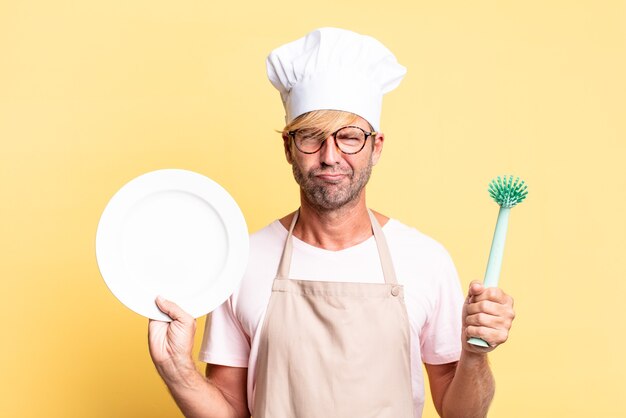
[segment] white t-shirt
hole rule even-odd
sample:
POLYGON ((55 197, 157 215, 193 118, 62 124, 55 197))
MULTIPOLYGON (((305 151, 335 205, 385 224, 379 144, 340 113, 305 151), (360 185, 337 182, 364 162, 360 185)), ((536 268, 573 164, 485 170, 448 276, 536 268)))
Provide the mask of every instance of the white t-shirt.
MULTIPOLYGON (((421 416, 424 403, 424 383, 422 373, 422 363, 441 364, 458 361, 461 350, 461 315, 463 298, 458 277, 450 256, 441 244, 394 219, 390 219, 382 228, 389 247, 398 282, 405 287, 405 300, 411 329, 411 361, 412 387, 416 418, 421 416)), ((226 302, 213 312, 207 322, 199 358, 206 363, 248 368, 248 405, 253 414, 257 354, 261 329, 273 282, 288 232, 278 220, 251 236, 249 264, 239 288, 226 302)), ((361 243, 340 251, 329 251, 312 246, 294 237, 290 277, 305 280, 384 283, 384 279, 374 236, 361 243)))

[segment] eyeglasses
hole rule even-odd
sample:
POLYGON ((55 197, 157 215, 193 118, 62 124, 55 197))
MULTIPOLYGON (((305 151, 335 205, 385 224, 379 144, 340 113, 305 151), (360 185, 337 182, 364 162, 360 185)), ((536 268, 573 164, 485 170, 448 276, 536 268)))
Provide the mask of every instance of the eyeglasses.
MULTIPOLYGON (((359 152, 364 148, 367 138, 377 134, 377 132, 368 132, 357 126, 348 126, 343 127, 331 134, 335 141, 336 145, 343 154, 355 154, 359 152)), ((296 147, 300 152, 307 154, 313 154, 319 151, 328 137, 328 134, 321 130, 313 128, 304 128, 293 131, 289 131, 288 134, 293 140, 296 147)))

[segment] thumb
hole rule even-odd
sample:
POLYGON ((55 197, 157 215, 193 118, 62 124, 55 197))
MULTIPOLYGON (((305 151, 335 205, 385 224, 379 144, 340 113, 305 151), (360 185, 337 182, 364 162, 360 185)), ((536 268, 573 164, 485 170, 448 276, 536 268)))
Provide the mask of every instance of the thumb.
POLYGON ((186 323, 191 321, 191 316, 187 313, 175 303, 171 301, 167 300, 160 296, 157 296, 156 301, 155 300, 157 306, 161 311, 169 316, 173 321, 177 321, 181 322, 186 323))
POLYGON ((482 293, 485 289, 483 284, 477 280, 475 280, 470 283, 468 293, 468 297, 476 296, 482 293))

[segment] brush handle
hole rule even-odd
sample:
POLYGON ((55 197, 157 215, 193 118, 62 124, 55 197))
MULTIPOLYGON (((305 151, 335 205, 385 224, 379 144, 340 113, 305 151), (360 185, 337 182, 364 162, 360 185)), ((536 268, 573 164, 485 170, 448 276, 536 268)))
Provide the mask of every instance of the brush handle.
POLYGON ((507 232, 510 208, 500 207, 492 244, 483 283, 485 287, 497 287, 502 264, 503 255, 507 232))
MULTIPOLYGON (((508 226, 509 215, 511 209, 509 208, 500 207, 488 262, 483 284, 486 288, 493 287, 497 287, 502 264, 502 261, 508 226)), ((467 342, 471 344, 483 347, 490 347, 483 339, 471 337, 467 342)))

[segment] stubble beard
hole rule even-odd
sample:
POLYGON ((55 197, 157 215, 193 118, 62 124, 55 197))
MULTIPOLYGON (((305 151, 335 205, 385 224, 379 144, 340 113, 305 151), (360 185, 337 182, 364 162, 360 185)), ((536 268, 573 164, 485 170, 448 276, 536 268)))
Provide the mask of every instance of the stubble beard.
POLYGON ((296 163, 292 164, 292 169, 295 180, 299 185, 305 197, 310 204, 318 210, 327 211, 331 211, 339 209, 356 201, 368 182, 371 174, 373 164, 370 158, 366 167, 356 172, 349 167, 342 169, 325 166, 312 170, 305 175, 296 163), (340 183, 335 184, 323 182, 315 176, 321 174, 343 174, 347 176, 348 184, 340 183))

